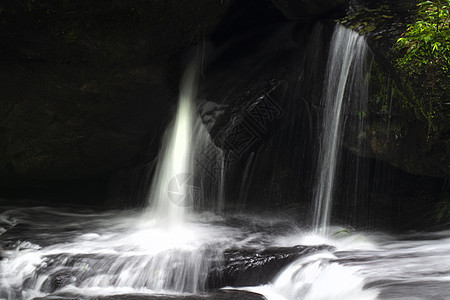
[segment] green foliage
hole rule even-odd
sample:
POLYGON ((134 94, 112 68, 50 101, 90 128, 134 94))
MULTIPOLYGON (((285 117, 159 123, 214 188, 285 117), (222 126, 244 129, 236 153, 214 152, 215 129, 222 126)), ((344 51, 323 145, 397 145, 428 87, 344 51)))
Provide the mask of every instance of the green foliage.
POLYGON ((367 113, 365 111, 361 111, 357 113, 360 120, 362 120, 366 118, 367 117, 367 113))
POLYGON ((439 131, 437 117, 438 113, 441 109, 442 97, 447 91, 447 87, 450 74, 450 0, 435 0, 431 1, 424 1, 418 4, 419 9, 417 15, 416 20, 413 24, 409 24, 407 29, 397 41, 395 48, 399 56, 396 62, 398 68, 412 85, 412 91, 416 98, 416 104, 414 108, 417 114, 427 122, 429 126, 429 133, 439 131))
POLYGON ((406 49, 405 55, 397 61, 401 68, 411 64, 410 71, 414 71, 413 69, 421 66, 436 63, 442 67, 442 71, 447 73, 449 69, 450 59, 450 0, 436 0, 434 1, 425 1, 418 4, 420 8, 416 22, 409 25, 407 30, 402 37, 398 39, 397 43, 400 48, 406 49))

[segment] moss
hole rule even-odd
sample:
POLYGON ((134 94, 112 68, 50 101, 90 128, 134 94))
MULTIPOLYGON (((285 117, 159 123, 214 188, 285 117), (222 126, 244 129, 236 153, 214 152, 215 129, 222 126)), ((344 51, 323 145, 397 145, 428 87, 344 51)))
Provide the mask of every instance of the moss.
POLYGON ((357 31, 362 34, 366 34, 370 33, 374 35, 373 38, 382 38, 382 32, 379 32, 378 29, 386 25, 394 17, 393 15, 394 13, 388 5, 382 5, 375 9, 371 9, 363 7, 355 12, 350 14, 345 17, 338 20, 337 21, 351 29, 357 31))
POLYGON ((450 197, 445 198, 441 199, 435 207, 435 222, 438 223, 445 223, 450 224, 450 197))
POLYGON ((427 123, 423 117, 417 104, 415 97, 410 97, 411 91, 404 90, 410 86, 400 88, 397 80, 383 70, 375 60, 372 66, 369 87, 369 102, 368 119, 362 136, 372 156, 389 162, 393 165, 409 173, 433 176, 443 176, 442 170, 436 169, 435 165, 436 161, 434 157, 442 157, 442 146, 437 147, 439 140, 430 138, 427 123))
POLYGON ((363 8, 338 21, 350 28, 362 34, 367 35, 372 44, 376 43, 375 47, 383 48, 383 43, 388 45, 386 56, 391 63, 397 69, 389 79, 393 82, 388 91, 393 95, 386 95, 387 91, 383 91, 383 74, 386 70, 381 71, 377 69, 372 70, 371 85, 376 90, 371 92, 373 108, 378 109, 372 113, 386 114, 386 99, 394 98, 393 105, 389 111, 401 114, 406 113, 409 121, 411 121, 411 113, 417 120, 427 125, 428 137, 431 143, 440 136, 442 132, 450 130, 450 116, 445 111, 443 104, 450 96, 448 89, 450 85, 450 74, 441 72, 444 68, 442 64, 431 64, 423 65, 421 69, 414 68, 412 63, 396 64, 399 58, 403 55, 395 45, 399 35, 404 32, 414 13, 410 10, 408 18, 399 19, 397 12, 388 5, 381 5, 373 9, 363 8), (383 103, 378 103, 381 99, 385 99, 383 103))
POLYGON ((381 68, 377 62, 372 63, 369 86, 369 97, 371 114, 382 115, 384 121, 387 121, 393 117, 393 115, 400 115, 407 121, 411 121, 414 117, 414 104, 409 97, 406 96, 403 90, 399 88, 394 77, 389 75, 381 68))
POLYGON ((446 74, 442 74, 440 65, 429 65, 418 68, 411 69, 410 65, 405 64, 401 66, 397 65, 397 70, 404 85, 409 91, 412 96, 412 105, 416 114, 416 118, 427 124, 428 128, 428 135, 430 140, 438 138, 442 132, 448 130, 449 117, 445 110, 445 103, 449 98, 448 86, 450 85, 450 77, 446 74))

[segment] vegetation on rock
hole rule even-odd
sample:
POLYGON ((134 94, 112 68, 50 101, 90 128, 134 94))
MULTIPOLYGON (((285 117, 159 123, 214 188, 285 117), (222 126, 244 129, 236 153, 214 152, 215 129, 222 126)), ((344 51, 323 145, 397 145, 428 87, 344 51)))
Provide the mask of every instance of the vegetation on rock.
POLYGON ((418 4, 419 8, 415 22, 408 25, 407 29, 397 41, 395 49, 399 55, 396 61, 396 66, 402 76, 408 80, 411 84, 412 91, 415 96, 415 107, 416 111, 421 118, 425 119, 428 124, 430 137, 437 134, 449 125, 444 123, 445 112, 444 103, 447 99, 450 74, 450 0, 435 0, 433 1, 425 1, 418 4))
MULTIPOLYGON (((387 161, 393 165, 409 173, 434 177, 448 177, 450 173, 450 94, 449 58, 448 46, 450 36, 448 12, 449 0, 430 1, 410 0, 398 5, 388 1, 374 2, 369 6, 360 6, 350 10, 348 16, 337 21, 365 36, 374 56, 370 78, 370 98, 367 116, 367 125, 363 135, 367 143, 364 155, 387 161), (427 31, 418 28, 417 24, 429 24, 427 31)), ((357 152, 361 155, 361 149, 357 152)))

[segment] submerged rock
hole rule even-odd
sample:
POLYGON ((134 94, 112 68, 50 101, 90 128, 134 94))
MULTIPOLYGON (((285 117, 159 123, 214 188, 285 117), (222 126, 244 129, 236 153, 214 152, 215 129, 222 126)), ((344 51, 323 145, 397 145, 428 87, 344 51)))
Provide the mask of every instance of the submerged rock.
POLYGON ((126 294, 107 296, 86 296, 68 295, 70 294, 62 295, 51 295, 44 297, 33 298, 33 300, 262 300, 266 298, 261 295, 245 291, 229 290, 225 290, 221 291, 217 291, 208 293, 202 293, 195 295, 155 295, 133 294, 126 294))
POLYGON ((278 273, 287 265, 294 260, 302 256, 318 251, 331 249, 332 247, 324 245, 316 246, 303 246, 300 245, 292 247, 278 247, 268 248, 261 251, 247 249, 225 250, 225 263, 211 272, 208 279, 208 288, 214 288, 228 286, 236 287, 247 286, 254 286, 268 283, 278 273))

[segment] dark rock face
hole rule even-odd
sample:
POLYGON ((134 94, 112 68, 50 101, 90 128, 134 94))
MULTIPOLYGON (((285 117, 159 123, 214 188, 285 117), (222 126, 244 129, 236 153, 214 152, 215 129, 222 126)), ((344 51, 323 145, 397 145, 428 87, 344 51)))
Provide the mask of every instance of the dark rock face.
POLYGON ((334 11, 340 9, 345 9, 347 5, 348 0, 300 0, 302 1, 294 0, 271 0, 276 6, 288 19, 293 20, 297 20, 307 18, 313 16, 320 16, 334 11))
POLYGON ((7 186, 21 181, 68 180, 93 176, 141 164, 148 159, 148 144, 153 138, 154 154, 158 146, 158 141, 176 99, 178 71, 173 73, 173 58, 181 49, 202 39, 211 33, 228 9, 230 1, 138 1, 53 1, 8 1, 0 3, 0 92, 0 185, 7 186))
POLYGON ((245 99, 241 104, 235 104, 231 107, 213 102, 204 102, 200 109, 200 114, 205 125, 213 138, 215 144, 222 149, 228 152, 230 155, 239 156, 260 139, 262 138, 272 124, 283 115, 284 111, 273 98, 276 91, 282 89, 284 82, 282 81, 273 80, 272 82, 266 82, 267 86, 262 88, 257 95, 253 95, 249 99, 245 99), (259 128, 260 133, 253 130, 249 130, 250 126, 259 128), (236 134, 243 136, 236 137, 236 134))

